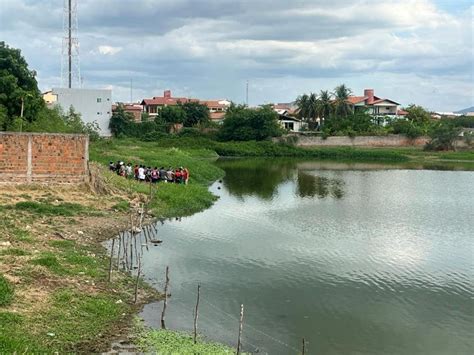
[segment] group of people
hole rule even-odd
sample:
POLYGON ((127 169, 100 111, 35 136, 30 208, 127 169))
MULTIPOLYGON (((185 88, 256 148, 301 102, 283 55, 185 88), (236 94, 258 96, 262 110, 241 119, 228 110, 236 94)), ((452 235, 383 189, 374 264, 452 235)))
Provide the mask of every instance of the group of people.
POLYGON ((182 184, 188 184, 189 176, 189 169, 181 167, 174 169, 170 166, 168 169, 155 167, 154 168, 136 164, 134 167, 131 163, 125 165, 123 161, 118 161, 115 163, 111 161, 109 164, 109 169, 118 175, 126 178, 133 179, 143 182, 157 183, 162 182, 182 184))

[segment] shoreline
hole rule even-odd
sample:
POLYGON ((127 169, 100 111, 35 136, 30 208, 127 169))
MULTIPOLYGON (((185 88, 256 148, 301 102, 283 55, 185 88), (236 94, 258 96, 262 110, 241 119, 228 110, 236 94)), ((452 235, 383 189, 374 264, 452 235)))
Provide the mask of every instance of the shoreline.
MULTIPOLYGON (((117 236, 118 232, 127 229, 130 209, 137 208, 146 201, 149 185, 135 183, 107 172, 104 165, 110 160, 156 161, 175 166, 182 165, 191 167, 191 185, 160 185, 150 206, 154 216, 147 219, 146 223, 151 224, 162 219, 187 216, 211 207, 217 197, 208 190, 209 185, 223 176, 225 172, 213 163, 219 156, 207 146, 185 147, 189 143, 181 141, 182 147, 168 147, 155 143, 132 140, 115 140, 93 144, 92 168, 100 163, 97 181, 93 181, 94 191, 88 186, 63 186, 17 185, 0 192, 0 216, 4 220, 0 225, 0 242, 10 244, 0 247, 0 271, 14 290, 13 301, 5 306, 0 305, 0 329, 8 339, 0 339, 0 353, 11 350, 24 351, 28 349, 88 352, 109 351, 118 334, 124 337, 134 334, 132 321, 145 304, 160 297, 160 293, 145 282, 140 282, 138 303, 133 305, 134 276, 120 271, 113 274, 111 283, 106 282, 109 258, 102 243, 117 236), (64 305, 73 305, 73 314, 68 313, 64 305), (102 322, 97 328, 92 325, 98 318, 102 322), (59 324, 55 327, 50 324, 59 318, 59 324), (105 308, 110 314, 100 313, 105 308)), ((430 153, 409 149, 402 152, 411 156, 408 161, 352 160, 352 164, 439 164, 445 167, 459 164, 454 158, 473 155, 474 152, 430 153)), ((311 156, 274 156, 278 158, 342 164, 348 163, 343 159, 320 159, 311 156)), ((251 156, 244 154, 240 156, 227 155, 224 159, 246 158, 267 159, 272 156, 251 156)), ((459 165, 469 165, 469 170, 474 170, 474 160, 467 160, 459 165)), ((246 148, 247 152, 253 147, 250 143, 246 148)))

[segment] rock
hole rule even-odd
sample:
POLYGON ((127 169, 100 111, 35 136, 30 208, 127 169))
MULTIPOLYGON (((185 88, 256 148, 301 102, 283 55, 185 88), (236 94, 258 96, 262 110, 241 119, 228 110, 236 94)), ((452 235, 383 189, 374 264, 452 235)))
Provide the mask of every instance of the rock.
POLYGON ((84 232, 79 230, 79 231, 76 232, 80 235, 83 235, 84 233, 84 232))
POLYGON ((120 304, 124 302, 120 299, 115 302, 116 304, 120 304))
POLYGON ((53 337, 55 336, 55 333, 49 332, 48 331, 47 335, 53 337))
POLYGON ((0 247, 10 247, 11 245, 12 244, 8 241, 4 241, 6 242, 0 242, 0 247))

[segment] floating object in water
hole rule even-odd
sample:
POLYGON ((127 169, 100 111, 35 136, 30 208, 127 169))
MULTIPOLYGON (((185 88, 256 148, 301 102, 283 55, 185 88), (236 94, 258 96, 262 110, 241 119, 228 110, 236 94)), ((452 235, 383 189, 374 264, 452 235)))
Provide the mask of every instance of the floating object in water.
POLYGON ((150 242, 153 244, 160 244, 164 241, 160 240, 151 240, 150 242))
POLYGON ((218 189, 220 190, 221 188, 219 185, 218 189))

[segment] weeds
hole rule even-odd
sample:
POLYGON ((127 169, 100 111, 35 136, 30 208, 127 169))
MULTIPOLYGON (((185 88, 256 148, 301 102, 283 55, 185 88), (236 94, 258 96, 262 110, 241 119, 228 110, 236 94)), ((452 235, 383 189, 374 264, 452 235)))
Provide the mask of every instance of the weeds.
POLYGON ((14 292, 13 288, 3 275, 0 275, 0 307, 8 306, 11 302, 13 298, 14 292))

